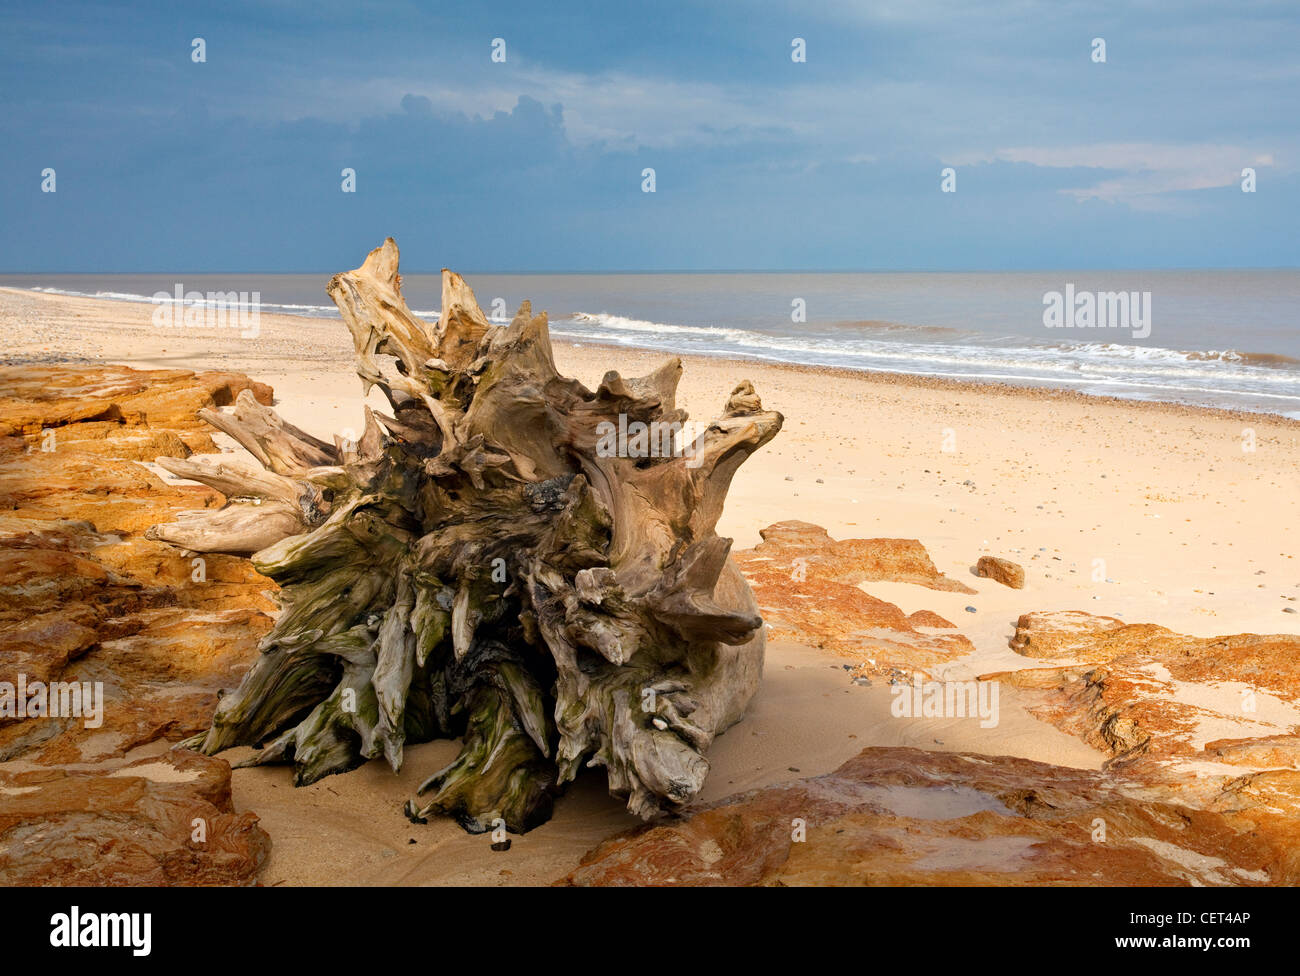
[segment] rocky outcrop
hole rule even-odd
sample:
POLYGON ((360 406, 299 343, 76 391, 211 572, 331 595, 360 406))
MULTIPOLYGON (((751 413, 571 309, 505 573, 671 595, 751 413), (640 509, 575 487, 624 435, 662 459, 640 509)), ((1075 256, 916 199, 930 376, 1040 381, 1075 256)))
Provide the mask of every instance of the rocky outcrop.
POLYGON ((20 770, 0 765, 0 877, 6 885, 238 885, 252 883, 269 852, 269 839, 251 812, 236 813, 232 804, 228 763, 175 749, 162 755, 87 769, 29 765, 20 770))
POLYGON ((0 683, 0 810, 21 817, 0 822, 0 883, 25 883, 242 883, 253 878, 269 842, 250 813, 235 819, 229 805, 229 770, 223 760, 166 759, 196 773, 193 786, 129 776, 120 770, 140 753, 157 752, 207 726, 222 688, 235 684, 256 657, 257 639, 270 628, 273 585, 239 558, 185 554, 142 536, 157 520, 194 507, 219 508, 225 498, 208 487, 167 484, 133 460, 162 443, 200 451, 216 449, 192 412, 228 403, 242 391, 270 401, 270 389, 236 375, 79 366, 0 369, 0 482, 0 683), (94 718, 84 713, 36 716, 16 707, 20 680, 27 688, 56 681, 101 689, 94 718), (209 849, 186 847, 194 815, 216 824, 209 849))
POLYGON ((1050 666, 981 676, 1006 682, 1024 691, 1032 714, 1096 746, 1109 757, 1105 768, 1127 787, 1220 813, 1234 830, 1250 832, 1282 852, 1283 874, 1290 879, 1300 865, 1300 761, 1300 640, 1300 636, 1244 634, 1207 638, 1183 635, 1152 624, 1126 624, 1118 619, 1073 612, 1025 614, 1018 623, 1011 647, 1029 657, 1060 662, 1050 666))
POLYGON ((753 588, 771 640, 801 643, 836 653, 864 665, 864 670, 881 673, 895 669, 917 670, 929 674, 936 666, 974 650, 967 638, 958 633, 929 633, 928 629, 952 629, 952 624, 929 610, 908 615, 893 604, 874 597, 855 586, 813 576, 792 580, 789 574, 761 568, 746 575, 753 588))
MULTIPOLYGON (((1248 885, 1297 883, 1300 871, 1300 638, 1289 636, 1188 637, 1158 626, 1065 610, 1022 615, 1010 646, 1025 658, 1025 668, 978 676, 1016 691, 1016 706, 1092 745, 1107 758, 1100 773, 998 756, 928 752, 899 748, 870 748, 831 775, 773 786, 692 810, 686 819, 610 839, 591 852, 563 884, 991 884, 1248 885)), ((971 649, 960 634, 946 634, 947 646, 917 644, 941 618, 924 610, 909 616, 842 579, 861 579, 861 568, 837 563, 835 552, 854 551, 811 526, 768 529, 762 546, 738 554, 774 636, 850 655, 895 656, 901 672, 931 670, 971 649)))
POLYGON ((1300 721, 1300 636, 1239 634, 1209 638, 1190 637, 1153 624, 1127 624, 1116 618, 1069 611, 1028 613, 1020 617, 1010 646, 1024 656, 1063 663, 1058 666, 987 675, 1037 693, 1036 712, 1048 721, 1090 741, 1117 760, 1132 761, 1140 754, 1150 761, 1202 755, 1212 741, 1221 749, 1225 740, 1235 739, 1235 755, 1246 755, 1245 743, 1258 739, 1270 744, 1254 753, 1261 758, 1274 753, 1278 736, 1300 721))
POLYGON ((559 883, 569 885, 1032 885, 1260 885, 1293 881, 1290 869, 1270 842, 1235 830, 1222 814, 1156 799, 1137 799, 1116 790, 1103 774, 1008 758, 896 748, 869 748, 827 776, 798 780, 728 798, 679 821, 605 840, 559 883))
POLYGON ((976 574, 984 578, 990 578, 1004 585, 1014 589, 1023 589, 1025 584, 1025 575, 1023 567, 1012 561, 1004 558, 989 556, 983 556, 977 561, 976 574))
POLYGON ((762 542, 747 553, 736 555, 746 572, 766 568, 787 574, 801 571, 810 576, 851 585, 867 582, 882 581, 911 583, 937 590, 975 594, 973 589, 940 573, 931 560, 924 546, 916 539, 832 539, 824 527, 792 519, 774 524, 760 531, 762 542))
MULTIPOLYGON (((176 741, 203 728, 216 703, 218 690, 236 682, 256 654, 257 639, 270 628, 268 591, 274 587, 240 560, 208 556, 197 563, 158 543, 127 534, 153 511, 165 511, 185 502, 191 491, 169 488, 138 466, 125 479, 114 479, 111 469, 60 492, 41 487, 43 502, 52 512, 64 507, 97 520, 24 518, 10 513, 0 520, 0 681, 99 681, 104 685, 103 723, 89 728, 79 719, 47 718, 26 721, 0 713, 0 761, 19 757, 40 762, 76 762, 123 755, 130 749, 164 736, 176 741)), ((69 451, 41 456, 41 470, 56 469, 59 462, 78 472, 87 461, 69 451)), ((15 481, 33 456, 20 455, 0 465, 15 481)))
POLYGON ((1204 754, 1218 762, 1234 765, 1262 768, 1300 768, 1300 736, 1288 734, 1246 739, 1224 739, 1207 742, 1204 747, 1204 754))
POLYGON ((832 540, 824 528, 804 522, 781 522, 761 530, 762 544, 734 555, 755 593, 770 639, 803 643, 855 660, 863 673, 932 672, 936 666, 974 650, 967 638, 958 633, 930 633, 934 630, 954 631, 954 625, 933 611, 923 610, 907 615, 895 605, 871 596, 860 584, 871 582, 906 582, 944 591, 969 591, 937 571, 924 547, 917 540, 875 539, 832 540))
POLYGON ((244 389, 266 405, 272 402, 272 388, 236 373, 177 370, 137 370, 122 366, 98 365, 94 366, 29 366, 0 369, 0 447, 28 449, 40 450, 74 449, 77 453, 148 461, 160 455, 186 456, 191 452, 211 452, 217 449, 197 415, 200 409, 230 405, 244 389))

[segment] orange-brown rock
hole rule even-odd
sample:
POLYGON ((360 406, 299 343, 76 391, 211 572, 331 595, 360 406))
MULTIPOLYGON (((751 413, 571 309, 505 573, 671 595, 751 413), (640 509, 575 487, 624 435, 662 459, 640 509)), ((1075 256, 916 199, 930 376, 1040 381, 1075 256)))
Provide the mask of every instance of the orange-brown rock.
POLYGON ((207 487, 170 486, 130 458, 213 447, 193 412, 229 402, 243 389, 268 402, 271 390, 235 374, 195 374, 178 370, 134 371, 119 367, 44 367, 0 371, 0 432, 9 432, 0 451, 0 682, 80 682, 103 687, 102 713, 95 722, 80 716, 0 715, 0 811, 21 798, 26 819, 10 823, 9 846, 0 846, 0 874, 21 883, 240 883, 250 880, 265 855, 267 840, 250 815, 235 818, 229 807, 228 768, 223 760, 204 760, 180 778, 198 787, 109 774, 134 750, 178 741, 208 726, 220 689, 234 686, 257 654, 257 640, 270 628, 273 584, 253 571, 247 560, 213 554, 198 560, 142 534, 146 528, 181 511, 224 504, 223 496, 207 487), (205 852, 185 847, 194 814, 212 818, 217 827, 205 852))
POLYGON ((909 624, 913 627, 926 627, 946 629, 955 629, 956 625, 933 611, 925 610, 919 610, 909 615, 907 619, 909 624))
POLYGON ((895 605, 873 597, 856 586, 812 575, 802 579, 791 579, 789 573, 762 569, 746 571, 772 640, 795 642, 824 649, 864 662, 870 660, 876 663, 867 669, 882 673, 894 667, 930 673, 934 666, 974 650, 968 639, 960 634, 929 634, 918 628, 952 628, 952 624, 933 612, 921 611, 909 616, 895 605))
POLYGON ((79 718, 31 719, 0 725, 0 759, 21 756, 24 761, 51 764, 76 764, 120 756, 157 740, 177 742, 207 728, 222 689, 236 686, 257 653, 257 640, 269 630, 271 620, 261 611, 244 608, 205 612, 184 608, 148 610, 110 623, 122 636, 108 638, 111 628, 103 628, 94 651, 58 671, 53 680, 103 683, 103 716, 101 725, 90 727, 79 718))
POLYGON ((1205 754, 1219 762, 1243 766, 1297 768, 1300 764, 1300 735, 1277 735, 1250 739, 1223 739, 1207 742, 1204 747, 1205 754))
MULTIPOLYGON (((1080 611, 1058 611, 1054 612, 1031 612, 1020 616, 1010 645, 1017 653, 1034 658, 1084 658, 1093 663, 1108 659, 1115 654, 1106 654, 1106 635, 1125 626, 1124 622, 1118 618, 1094 615, 1080 611)), ((1123 653, 1123 647, 1122 643, 1114 645, 1114 653, 1123 653)))
POLYGON ((1269 740, 1285 729, 1272 728, 1254 701, 1262 695, 1300 706, 1300 636, 1240 634, 1207 638, 1183 635, 1153 624, 1126 624, 1117 618, 1070 612, 1022 614, 1010 644, 1014 650, 1029 657, 1068 660, 1069 666, 991 675, 1024 688, 1036 688, 1049 696, 1039 710, 1046 718, 1120 757, 1140 744, 1159 758, 1201 752, 1211 737, 1199 734, 1200 727, 1237 727, 1269 740), (1225 687, 1228 682, 1239 683, 1235 689, 1225 687))
MULTIPOLYGON (((1168 700, 1144 697, 1138 684, 1129 675, 1100 666, 1089 668, 1045 668, 981 675, 981 680, 996 680, 1016 688, 1039 693, 1030 709, 1032 714, 1085 741, 1109 757, 1131 759, 1151 745, 1153 727, 1185 734, 1194 729, 1194 715, 1184 707, 1168 700)), ((1161 745, 1173 746, 1177 740, 1166 737, 1161 745)))
POLYGON ((108 700, 104 725, 93 730, 76 721, 26 721, 0 715, 0 760, 21 756, 38 761, 76 762, 94 757, 81 752, 82 743, 93 742, 96 753, 118 754, 161 736, 177 740, 204 727, 216 702, 217 689, 234 685, 255 654, 256 640, 269 629, 271 605, 262 592, 272 587, 242 560, 211 556, 211 577, 197 583, 191 563, 161 544, 138 539, 120 541, 97 532, 87 522, 34 522, 28 532, 11 516, 0 520, 0 550, 0 680, 15 682, 19 673, 31 681, 104 681, 108 700), (124 558, 123 549, 133 550, 134 558, 124 558))
POLYGON ((905 582, 945 591, 975 593, 973 589, 940 573, 934 565, 923 545, 915 539, 861 539, 833 540, 823 527, 801 521, 782 521, 759 531, 763 541, 751 550, 735 554, 736 560, 747 573, 767 569, 788 574, 797 570, 810 576, 848 584, 878 581, 905 582))
POLYGON ((89 533, 69 551, 34 548, 0 550, 0 681, 16 682, 18 673, 30 681, 101 681, 106 691, 103 725, 90 729, 78 719, 25 720, 0 715, 0 761, 17 757, 39 762, 81 762, 124 752, 159 738, 175 741, 206 728, 220 689, 234 686, 255 656, 257 640, 270 628, 268 581, 228 557, 212 557, 217 579, 195 583, 190 565, 158 543, 132 540, 152 557, 107 570, 95 557, 102 549, 119 550, 125 542, 93 548, 97 534, 89 533), (236 581, 221 582, 223 573, 236 581))
POLYGON ((159 514, 177 512, 192 508, 217 508, 225 501, 220 494, 206 487, 170 486, 135 461, 94 456, 65 446, 50 452, 36 451, 29 454, 12 454, 0 459, 0 511, 20 518, 42 520, 76 520, 92 522, 98 532, 142 534, 159 514))
POLYGON ((274 397, 271 388, 237 373, 178 370, 137 370, 122 366, 103 365, 95 366, 31 366, 0 368, 0 438, 20 439, 32 450, 39 450, 51 430, 55 447, 71 448, 89 454, 147 460, 174 453, 179 445, 183 457, 192 450, 211 451, 215 449, 197 413, 200 408, 229 405, 246 388, 262 403, 269 405, 274 397))
POLYGON ((1295 881, 1286 854, 1270 841, 1234 827, 1222 814, 1128 794, 1116 788, 1104 774, 1010 758, 892 748, 869 748, 828 776, 797 780, 728 798, 672 823, 642 829, 607 840, 592 851, 561 883, 572 885, 1026 885, 1260 885, 1295 881))
POLYGON ((1021 617, 1010 646, 1028 656, 1070 662, 1059 666, 981 676, 1007 682, 1027 692, 1030 713, 1087 741, 1111 757, 1105 768, 1131 786, 1221 814, 1235 829, 1251 831, 1284 852, 1284 873, 1289 878, 1300 865, 1300 737, 1300 636, 1243 634, 1208 638, 1185 636, 1152 624, 1126 624, 1117 619, 1076 612, 1027 614, 1021 617))
POLYGON ((1004 558, 989 556, 981 556, 977 562, 976 574, 981 577, 988 578, 1014 589, 1023 589, 1025 584, 1025 575, 1023 567, 1018 563, 1004 558))
POLYGON ((794 521, 774 524, 761 531, 763 543, 733 555, 755 592, 770 638, 813 646, 856 659, 866 670, 881 673, 896 669, 930 672, 937 666, 974 649, 962 634, 928 634, 923 628, 955 629, 953 624, 932 611, 920 610, 908 616, 897 606, 870 595, 857 584, 871 581, 910 582, 941 590, 967 590, 938 572, 923 546, 915 540, 879 539, 832 540, 822 527, 794 521))
POLYGON ((59 768, 31 765, 20 770, 0 766, 0 885, 239 885, 252 883, 269 853, 270 841, 252 812, 236 813, 231 800, 229 764, 181 749, 156 756, 86 768, 59 768))

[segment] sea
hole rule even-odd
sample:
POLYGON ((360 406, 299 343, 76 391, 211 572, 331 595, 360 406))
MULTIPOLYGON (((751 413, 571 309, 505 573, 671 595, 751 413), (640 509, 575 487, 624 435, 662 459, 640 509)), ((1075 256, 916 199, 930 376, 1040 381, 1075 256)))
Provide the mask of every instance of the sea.
MULTIPOLYGON (((611 273, 529 274, 465 273, 486 313, 507 322, 523 299, 549 314, 552 334, 567 340, 653 349, 667 353, 727 357, 1056 388, 1141 400, 1159 400, 1280 414, 1300 419, 1300 269, 1262 270, 1049 271, 1045 272, 611 273)), ((338 317, 324 290, 330 274, 162 274, 0 274, 0 285, 73 295, 149 303, 158 292, 257 292, 265 313, 338 317)), ((436 319, 440 297, 439 274, 402 274, 407 306, 420 315, 436 319)))

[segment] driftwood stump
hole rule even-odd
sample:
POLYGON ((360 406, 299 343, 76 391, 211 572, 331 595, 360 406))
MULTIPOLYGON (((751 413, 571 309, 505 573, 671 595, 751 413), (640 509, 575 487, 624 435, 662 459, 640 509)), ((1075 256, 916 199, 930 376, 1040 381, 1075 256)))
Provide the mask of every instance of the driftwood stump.
POLYGON ((228 496, 227 506, 151 528, 149 535, 189 551, 248 554, 259 571, 280 584, 281 615, 240 687, 220 700, 211 728, 186 744, 208 755, 240 744, 261 750, 246 764, 292 762, 297 786, 348 770, 380 754, 397 770, 405 743, 459 736, 464 745, 457 759, 427 780, 406 807, 413 820, 447 813, 472 833, 493 829, 499 817, 510 831, 524 832, 549 818, 554 795, 585 765, 606 767, 610 791, 643 818, 680 807, 697 795, 709 766, 703 755, 715 736, 739 720, 759 682, 765 646, 756 601, 714 529, 735 469, 781 429, 782 415, 764 410, 748 381, 735 389, 720 416, 689 441, 682 436, 686 415, 673 404, 682 364, 676 358, 646 377, 626 380, 611 370, 594 392, 555 371, 546 319, 524 303, 509 327, 489 324, 464 280, 444 269, 440 320, 431 328, 410 313, 401 295, 397 247, 390 238, 355 271, 334 276, 327 287, 353 337, 364 389, 381 388, 392 415, 367 411, 360 440, 318 441, 243 394, 230 412, 204 411, 203 418, 245 446, 261 466, 215 457, 158 460, 171 473, 210 485, 228 496))

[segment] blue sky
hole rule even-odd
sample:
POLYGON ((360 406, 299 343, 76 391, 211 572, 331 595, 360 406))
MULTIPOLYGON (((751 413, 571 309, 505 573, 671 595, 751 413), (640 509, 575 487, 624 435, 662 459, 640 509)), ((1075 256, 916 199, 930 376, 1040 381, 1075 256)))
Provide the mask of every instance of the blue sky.
POLYGON ((409 271, 681 270, 996 269, 1300 266, 1300 6, 1293 2, 985 2, 597 3, 231 2, 1 3, 0 271, 323 271, 355 266, 367 249, 394 235, 409 271), (957 193, 940 193, 941 169, 956 169, 957 193), (1241 169, 1256 168, 1257 193, 1241 193, 1241 169), (357 193, 341 193, 342 168, 356 169, 357 193), (41 193, 41 171, 55 168, 58 192, 41 193), (807 63, 791 61, 792 38, 806 39, 807 63), (1106 64, 1092 62, 1092 38, 1106 39, 1106 64), (656 193, 642 193, 643 168, 656 169, 656 193), (206 63, 191 61, 192 38, 206 41, 206 63), (490 59, 496 37, 505 39, 506 62, 490 59))

